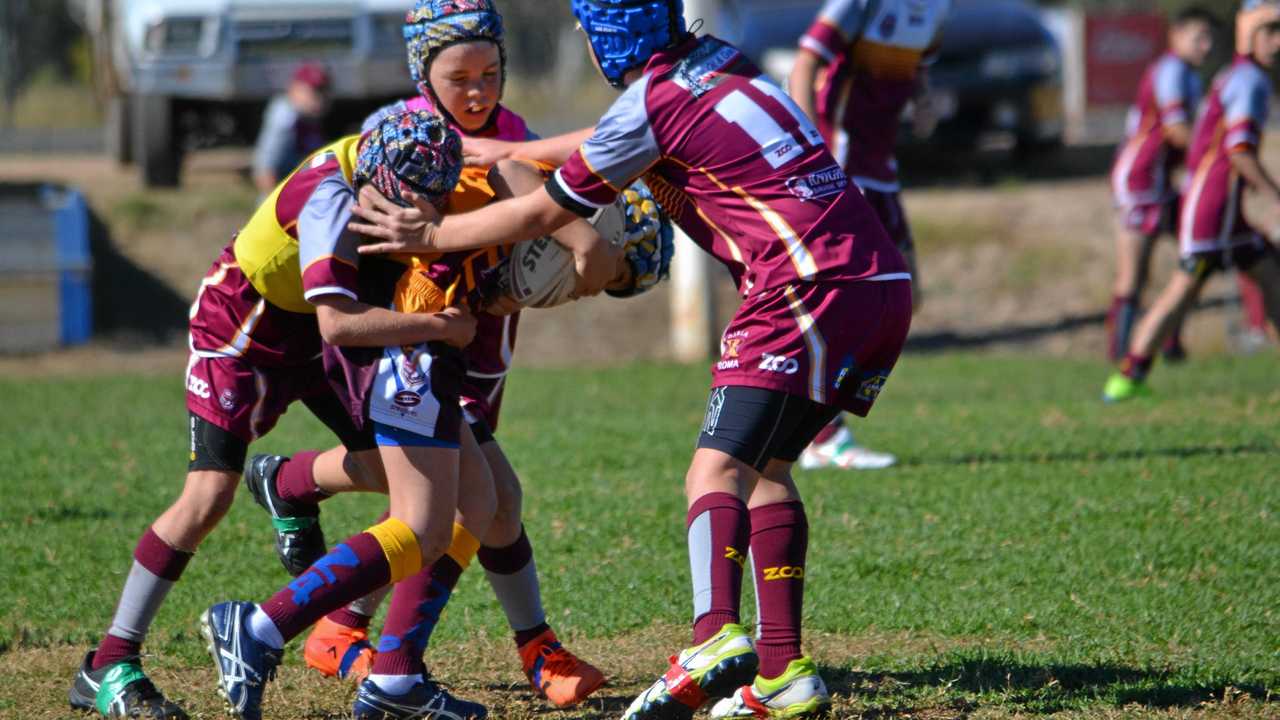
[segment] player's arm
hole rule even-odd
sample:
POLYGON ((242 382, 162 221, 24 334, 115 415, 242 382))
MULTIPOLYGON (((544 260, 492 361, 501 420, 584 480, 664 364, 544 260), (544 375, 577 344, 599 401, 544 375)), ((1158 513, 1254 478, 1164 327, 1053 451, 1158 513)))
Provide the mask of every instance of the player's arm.
POLYGON ((1261 192, 1273 203, 1280 204, 1280 187, 1262 164, 1256 148, 1252 147, 1238 148, 1231 154, 1230 158, 1233 167, 1250 187, 1261 192))
POLYGON ((436 314, 404 314, 360 302, 358 294, 358 247, 361 241, 348 227, 352 218, 351 209, 358 203, 354 191, 337 173, 320 182, 298 217, 299 258, 305 299, 316 306, 319 329, 324 341, 337 346, 382 347, 440 340, 461 348, 470 343, 475 331, 475 320, 466 309, 451 308, 436 314))
POLYGON ((580 130, 549 138, 518 142, 472 137, 463 137, 464 160, 468 166, 490 167, 503 160, 524 159, 548 164, 557 167, 564 164, 572 154, 577 149, 592 136, 595 128, 585 128, 580 130))
POLYGON ((835 62, 861 34, 865 19, 867 0, 826 0, 813 23, 799 42, 799 49, 788 83, 789 92, 800 107, 811 119, 817 122, 817 85, 818 75, 827 65, 835 62))
POLYGON ((336 346, 363 347, 382 347, 413 344, 432 341, 441 341, 460 348, 467 346, 474 337, 476 326, 475 318, 465 306, 448 308, 442 312, 429 314, 407 314, 369 305, 342 294, 330 294, 311 299, 316 308, 320 333, 326 343, 336 346))
POLYGON ((1192 130, 1190 126, 1187 122, 1179 122, 1173 124, 1164 126, 1164 136, 1169 145, 1180 150, 1184 150, 1189 146, 1191 138, 1192 130))
POLYGON ((1196 100, 1188 94, 1190 68, 1184 65, 1164 61, 1157 69, 1154 79, 1155 102, 1159 110, 1164 139, 1175 149, 1185 149, 1189 146, 1192 134, 1189 110, 1196 100))

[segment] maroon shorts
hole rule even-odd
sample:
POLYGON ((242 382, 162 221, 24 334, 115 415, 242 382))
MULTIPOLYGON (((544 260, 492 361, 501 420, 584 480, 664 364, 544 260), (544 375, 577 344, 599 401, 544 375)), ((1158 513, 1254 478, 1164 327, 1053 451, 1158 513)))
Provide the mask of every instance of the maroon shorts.
POLYGON ((803 283, 770 289, 744 301, 723 335, 721 359, 713 367, 713 387, 745 386, 767 389, 807 398, 819 404, 867 416, 904 348, 912 316, 911 285, 906 280, 833 283, 803 283))
POLYGON ((318 359, 300 367, 284 368, 255 367, 242 358, 226 357, 204 357, 192 353, 186 373, 187 407, 190 412, 248 443, 268 433, 291 404, 297 401, 306 401, 332 395, 332 391, 326 381, 322 364, 318 359))
POLYGON ((912 232, 904 210, 899 192, 884 192, 872 190, 863 190, 864 196, 875 212, 893 242, 900 252, 906 253, 914 251, 914 241, 912 232))
POLYGON ((1127 231, 1147 237, 1155 237, 1166 232, 1176 233, 1176 229, 1178 200, 1176 198, 1162 203, 1155 203, 1125 206, 1121 206, 1118 210, 1121 224, 1127 231))

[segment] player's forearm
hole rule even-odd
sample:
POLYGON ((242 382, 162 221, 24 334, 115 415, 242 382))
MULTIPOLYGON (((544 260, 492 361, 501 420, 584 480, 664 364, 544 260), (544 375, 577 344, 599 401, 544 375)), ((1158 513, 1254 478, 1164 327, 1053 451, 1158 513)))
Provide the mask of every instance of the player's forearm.
POLYGON ((1234 168, 1250 187, 1262 192, 1274 199, 1280 200, 1280 188, 1262 164, 1256 152, 1251 150, 1249 151, 1237 152, 1231 155, 1231 161, 1234 168))
POLYGON ((594 134, 594 126, 576 131, 549 138, 519 143, 513 147, 511 157, 532 160, 558 166, 564 165, 573 153, 594 134))
POLYGON ((789 91, 792 97, 806 115, 813 121, 817 122, 816 101, 816 95, 815 91, 817 75, 822 65, 822 60, 814 53, 803 48, 796 54, 796 60, 789 78, 789 91))
POLYGON ((401 345, 408 345, 446 339, 446 322, 435 314, 405 314, 365 304, 343 296, 320 298, 317 302, 317 317, 322 337, 329 345, 355 347, 383 347, 401 345))
POLYGON ((544 188, 539 188, 533 193, 491 204, 473 212, 445 216, 438 226, 428 226, 427 244, 436 251, 451 252, 504 245, 533 239, 554 233, 577 217, 557 205, 544 188))
POLYGON ((1191 130, 1187 123, 1175 123, 1164 128, 1164 136, 1167 143, 1176 149, 1183 150, 1187 148, 1190 142, 1191 136, 1191 130))

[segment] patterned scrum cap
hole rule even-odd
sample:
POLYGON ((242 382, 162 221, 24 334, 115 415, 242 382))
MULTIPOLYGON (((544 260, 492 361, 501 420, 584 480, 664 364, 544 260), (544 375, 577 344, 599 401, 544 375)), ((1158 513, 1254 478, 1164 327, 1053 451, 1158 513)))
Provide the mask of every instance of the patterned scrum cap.
POLYGON ((506 74, 506 56, 504 27, 502 17, 491 0, 417 0, 415 8, 407 14, 404 30, 410 74, 422 94, 429 97, 429 66, 435 54, 451 45, 462 42, 482 40, 493 42, 499 48, 504 83, 506 74))
POLYGON ((462 168, 462 148, 460 136, 439 116, 423 111, 417 111, 388 116, 361 140, 355 174, 357 187, 368 182, 385 197, 403 206, 410 206, 403 196, 406 191, 414 192, 438 206, 443 204, 458 183, 462 168))

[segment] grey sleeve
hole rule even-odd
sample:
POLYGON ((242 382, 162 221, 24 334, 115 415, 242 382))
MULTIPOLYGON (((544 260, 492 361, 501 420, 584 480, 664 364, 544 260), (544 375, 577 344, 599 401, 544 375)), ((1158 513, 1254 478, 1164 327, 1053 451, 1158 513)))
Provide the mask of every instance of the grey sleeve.
POLYGON ((1156 101, 1163 123, 1169 125, 1188 122, 1191 108, 1195 101, 1187 96, 1190 78, 1193 74, 1187 65, 1178 61, 1168 60, 1157 67, 1153 80, 1156 101))
POLYGON ((845 39, 852 42, 861 36, 873 9, 871 5, 872 0, 826 0, 819 12, 819 18, 838 29, 845 39))
POLYGON ((616 189, 624 188, 641 175, 660 159, 662 154, 649 119, 646 103, 647 90, 651 76, 647 75, 632 84, 607 112, 597 125, 594 135, 581 147, 582 156, 592 173, 616 189))
POLYGON ((407 104, 404 100, 400 100, 377 109, 364 120, 361 127, 361 134, 366 133, 371 131, 386 118, 395 115, 402 114, 408 111, 407 104))
POLYGON ((327 294, 339 294, 358 299, 356 272, 359 265, 359 237, 347 227, 352 218, 351 208, 357 201, 355 191, 343 178, 340 172, 336 172, 320 182, 300 213, 298 221, 299 259, 303 282, 304 297, 308 300, 327 294))
POLYGON ((271 101, 264 115, 263 123, 256 142, 252 165, 254 175, 265 173, 280 174, 280 169, 295 143, 294 130, 296 123, 296 115, 285 99, 279 96, 271 101))

